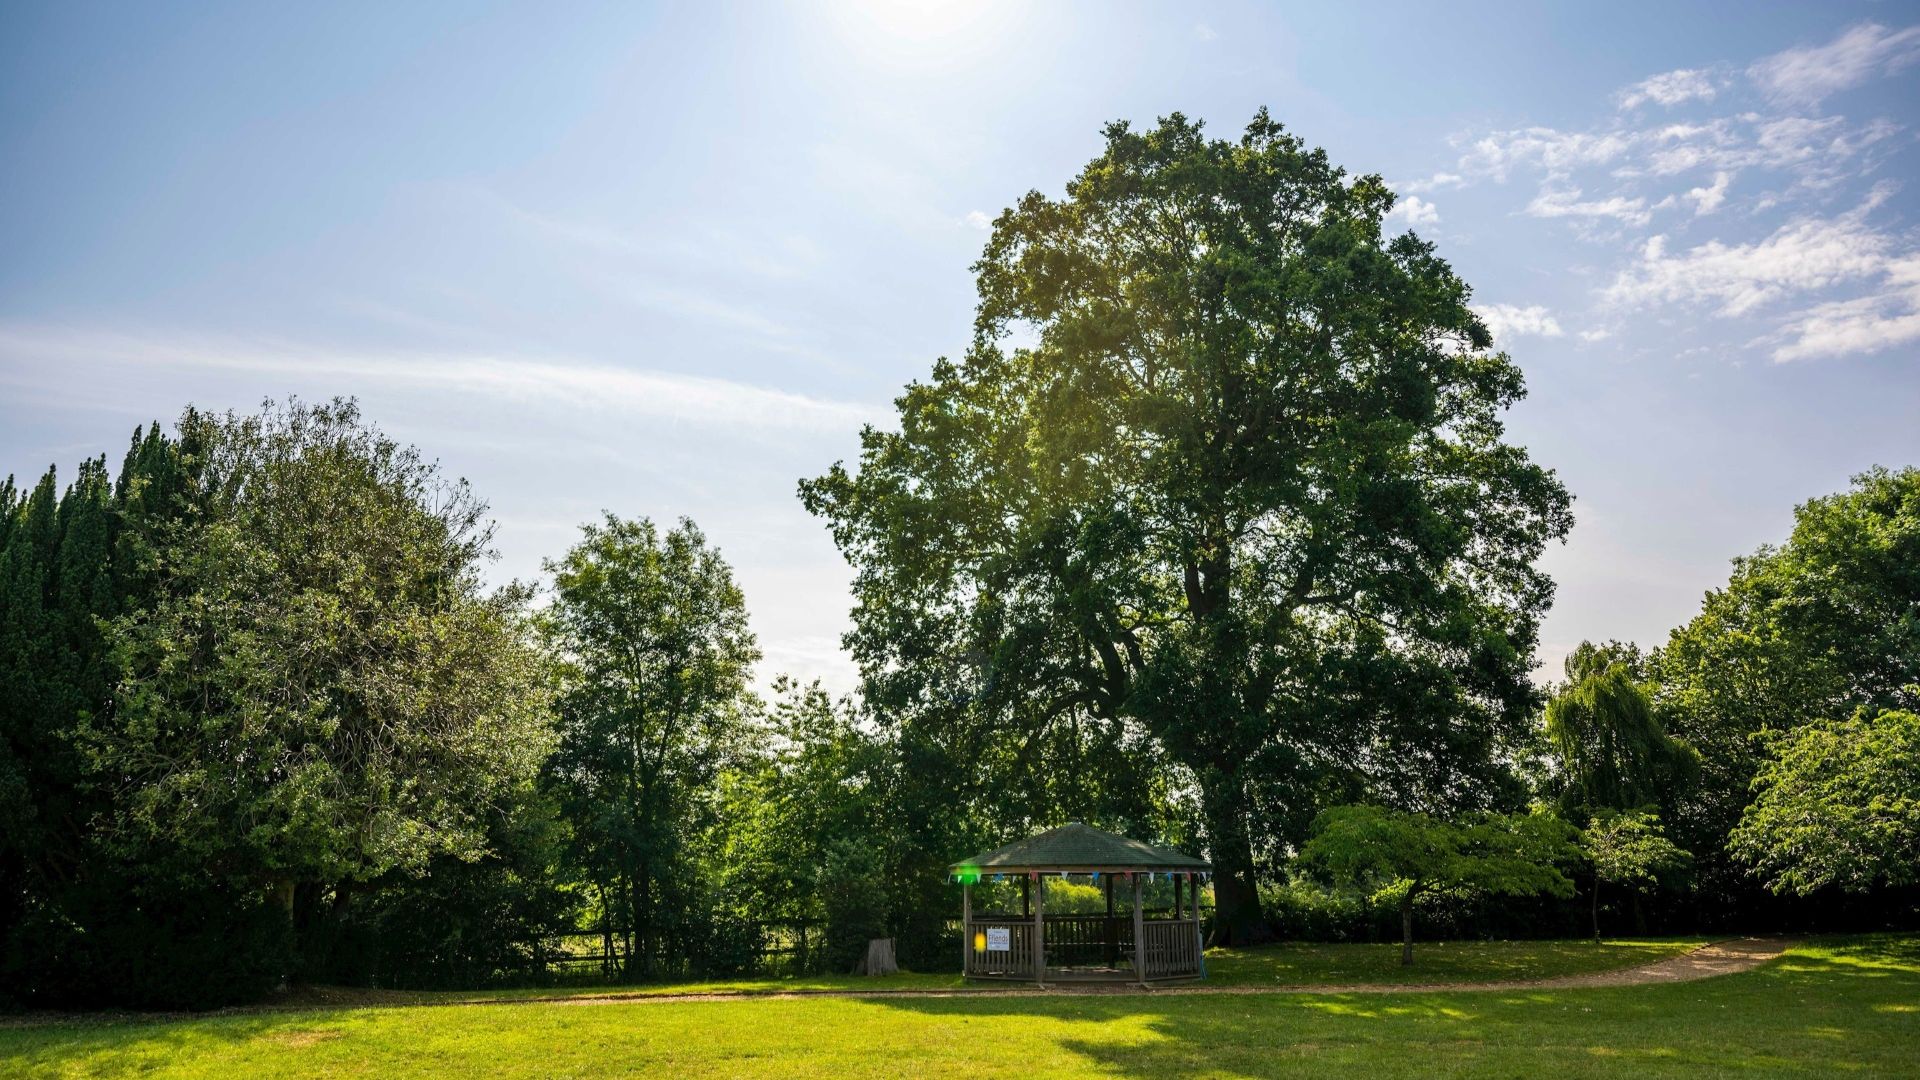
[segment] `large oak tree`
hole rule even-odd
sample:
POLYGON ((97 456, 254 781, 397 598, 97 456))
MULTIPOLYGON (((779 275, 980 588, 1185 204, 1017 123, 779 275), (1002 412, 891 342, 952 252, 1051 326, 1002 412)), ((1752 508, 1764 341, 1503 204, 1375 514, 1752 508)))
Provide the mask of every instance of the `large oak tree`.
POLYGON ((1196 787, 1217 880, 1218 938, 1231 942, 1264 934, 1255 885, 1256 849, 1272 855, 1299 839, 1318 807, 1364 795, 1418 810, 1486 805, 1504 773, 1498 748, 1536 706, 1527 674, 1551 583, 1532 563, 1570 524, 1569 494, 1502 436, 1501 412, 1523 394, 1522 377, 1468 306, 1469 289, 1420 237, 1383 231, 1394 198, 1377 176, 1349 177, 1261 112, 1238 141, 1214 140, 1177 113, 1146 132, 1111 124, 1104 151, 1056 200, 1033 192, 999 216, 979 263, 976 338, 961 363, 942 361, 898 400, 899 430, 866 429, 858 472, 839 466, 801 488, 856 570, 855 651, 872 707, 897 724, 1022 754, 1068 731, 1089 732, 1196 787))

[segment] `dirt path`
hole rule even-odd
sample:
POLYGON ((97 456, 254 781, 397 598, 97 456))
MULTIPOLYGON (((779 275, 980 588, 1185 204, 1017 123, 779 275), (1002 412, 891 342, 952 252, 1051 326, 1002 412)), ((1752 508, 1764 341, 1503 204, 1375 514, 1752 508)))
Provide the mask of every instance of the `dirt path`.
POLYGON ((1541 979, 1470 983, 1228 986, 1198 984, 1145 989, 1131 984, 1057 983, 1044 988, 972 988, 909 990, 825 990, 758 993, 621 994, 524 999, 471 1000, 459 1004, 626 1004, 818 997, 884 998, 895 997, 993 997, 1136 994, 1153 995, 1264 994, 1371 994, 1441 992, 1507 992, 1525 990, 1590 988, 1688 982, 1749 970, 1775 959, 1797 943, 1798 939, 1770 937, 1734 939, 1715 943, 1653 963, 1625 969, 1541 979))

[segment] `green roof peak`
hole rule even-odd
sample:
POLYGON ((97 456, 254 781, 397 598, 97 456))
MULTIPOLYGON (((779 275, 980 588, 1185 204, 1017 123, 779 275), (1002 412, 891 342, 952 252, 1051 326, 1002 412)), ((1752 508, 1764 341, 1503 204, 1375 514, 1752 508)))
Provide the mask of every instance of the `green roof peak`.
POLYGON ((984 870, 1021 872, 1038 870, 1113 871, 1210 870, 1210 862, 1092 827, 1080 822, 1073 822, 953 864, 952 870, 984 870))

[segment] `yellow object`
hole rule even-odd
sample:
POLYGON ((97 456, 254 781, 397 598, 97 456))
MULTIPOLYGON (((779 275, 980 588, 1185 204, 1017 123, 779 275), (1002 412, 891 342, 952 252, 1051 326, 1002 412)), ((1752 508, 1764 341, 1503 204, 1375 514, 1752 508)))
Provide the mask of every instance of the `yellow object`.
POLYGON ((984 932, 977 932, 974 938, 974 951, 979 952, 984 952, 986 948, 986 936, 984 932))

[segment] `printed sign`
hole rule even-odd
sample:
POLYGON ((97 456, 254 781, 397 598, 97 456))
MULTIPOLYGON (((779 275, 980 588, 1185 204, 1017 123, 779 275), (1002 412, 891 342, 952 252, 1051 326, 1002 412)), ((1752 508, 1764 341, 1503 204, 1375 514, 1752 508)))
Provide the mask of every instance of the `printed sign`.
POLYGON ((1004 927, 996 928, 988 928, 986 932, 987 943, 986 947, 987 951, 1011 952, 1010 935, 1010 928, 1004 927))

